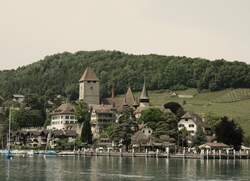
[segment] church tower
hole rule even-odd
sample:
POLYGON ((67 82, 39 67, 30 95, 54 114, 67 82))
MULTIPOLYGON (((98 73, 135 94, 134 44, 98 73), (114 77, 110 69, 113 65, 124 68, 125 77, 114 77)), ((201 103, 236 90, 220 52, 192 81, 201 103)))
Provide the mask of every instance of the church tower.
POLYGON ((149 98, 146 88, 145 79, 144 81, 143 87, 139 100, 140 104, 139 107, 148 107, 149 105, 149 98))
POLYGON ((79 82, 80 86, 79 87, 79 100, 83 100, 85 102, 90 105, 98 105, 100 102, 100 82, 96 75, 91 68, 87 67, 79 82))

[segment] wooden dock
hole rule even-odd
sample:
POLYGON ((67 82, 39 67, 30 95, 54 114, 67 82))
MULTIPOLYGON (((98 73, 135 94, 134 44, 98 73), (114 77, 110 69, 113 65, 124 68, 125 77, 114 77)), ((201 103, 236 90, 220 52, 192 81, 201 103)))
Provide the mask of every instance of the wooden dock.
MULTIPOLYGON (((191 153, 183 154, 180 153, 172 154, 163 153, 149 152, 148 153, 142 152, 100 152, 78 152, 80 153, 75 153, 71 155, 88 156, 94 156, 121 157, 142 157, 161 158, 172 158, 191 159, 249 159, 250 157, 250 155, 246 154, 234 154, 236 155, 230 154, 211 154, 189 154, 191 153)), ((63 154, 59 154, 60 156, 64 156, 63 154)))

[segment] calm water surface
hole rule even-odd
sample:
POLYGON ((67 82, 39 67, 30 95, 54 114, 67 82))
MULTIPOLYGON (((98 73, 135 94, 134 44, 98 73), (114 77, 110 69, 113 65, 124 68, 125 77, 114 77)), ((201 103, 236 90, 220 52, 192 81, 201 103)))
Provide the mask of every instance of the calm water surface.
POLYGON ((130 181, 134 180, 138 181, 157 180, 250 180, 250 160, 187 160, 179 159, 131 158, 109 157, 77 157, 69 156, 67 157, 48 157, 45 159, 42 157, 31 157, 27 158, 17 157, 10 161, 6 160, 4 157, 0 157, 0 181, 14 181, 18 180, 25 181, 130 181))

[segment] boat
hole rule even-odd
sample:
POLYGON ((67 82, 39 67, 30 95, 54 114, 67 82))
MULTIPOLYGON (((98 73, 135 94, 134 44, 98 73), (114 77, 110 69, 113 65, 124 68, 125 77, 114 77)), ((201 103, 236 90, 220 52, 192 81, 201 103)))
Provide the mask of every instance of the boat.
POLYGON ((27 152, 27 154, 29 157, 33 157, 35 153, 34 150, 31 150, 27 152))
POLYGON ((76 151, 62 151, 58 153, 59 156, 63 156, 72 155, 77 155, 76 151))
POLYGON ((57 152, 53 150, 47 150, 46 152, 45 150, 45 155, 52 156, 58 155, 57 154, 57 152))
POLYGON ((57 155, 57 152, 53 150, 48 150, 49 144, 51 137, 51 132, 49 132, 47 137, 47 141, 46 146, 44 151, 39 152, 39 154, 45 155, 44 156, 45 159, 46 157, 47 156, 53 156, 57 155))

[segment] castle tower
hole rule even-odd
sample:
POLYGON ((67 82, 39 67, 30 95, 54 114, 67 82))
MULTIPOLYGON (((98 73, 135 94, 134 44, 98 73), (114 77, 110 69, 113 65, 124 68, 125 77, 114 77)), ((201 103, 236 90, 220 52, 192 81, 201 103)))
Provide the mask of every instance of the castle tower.
POLYGON ((138 106, 143 107, 148 107, 149 105, 149 101, 150 103, 149 99, 148 92, 147 94, 145 79, 144 81, 143 88, 139 99, 140 105, 138 106))
POLYGON ((127 92, 123 100, 123 104, 121 104, 125 107, 132 107, 137 108, 138 106, 137 102, 130 87, 127 89, 127 92))
POLYGON ((100 104, 100 82, 96 75, 91 68, 87 67, 79 82, 80 86, 79 87, 79 100, 82 100, 88 104, 93 105, 93 104, 95 105, 100 104))

